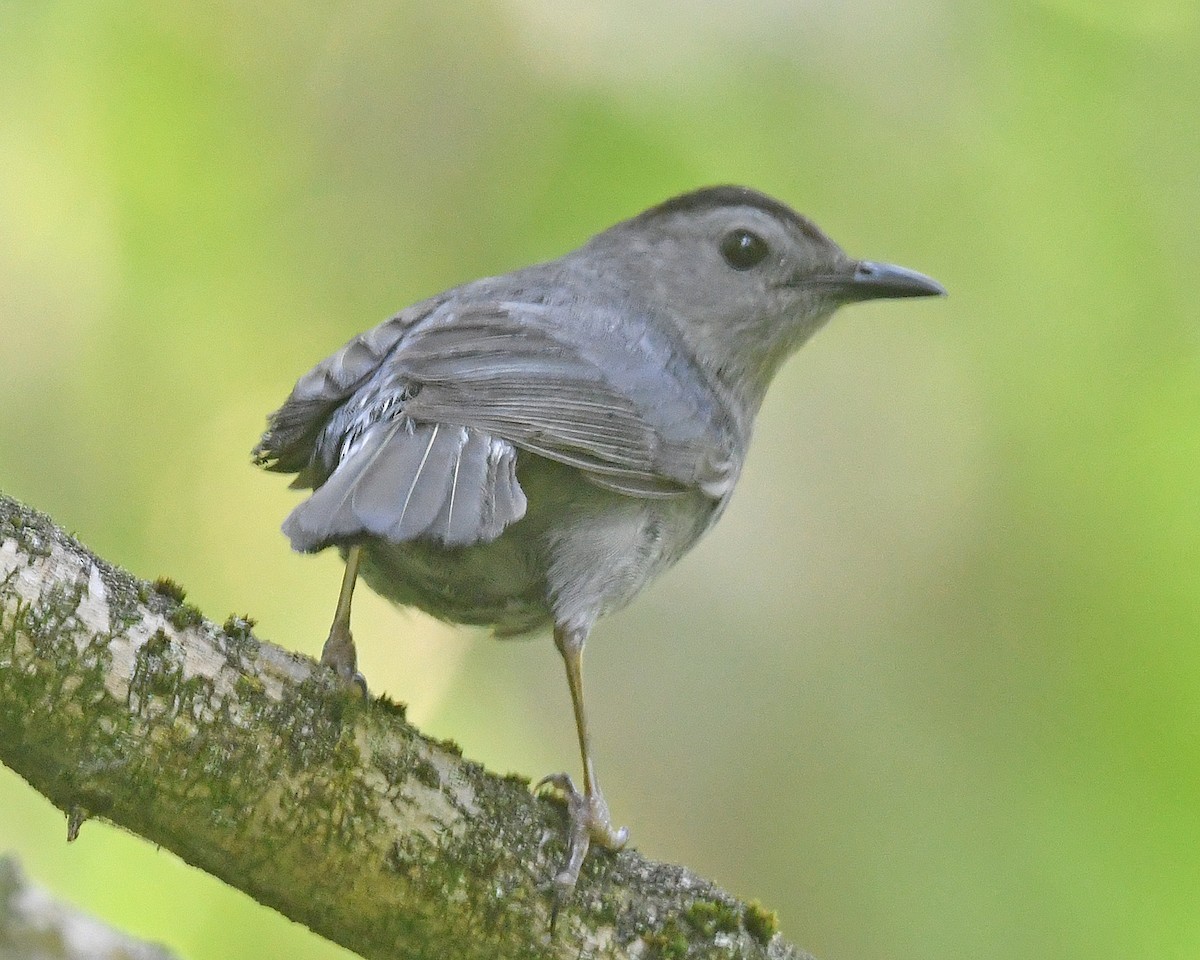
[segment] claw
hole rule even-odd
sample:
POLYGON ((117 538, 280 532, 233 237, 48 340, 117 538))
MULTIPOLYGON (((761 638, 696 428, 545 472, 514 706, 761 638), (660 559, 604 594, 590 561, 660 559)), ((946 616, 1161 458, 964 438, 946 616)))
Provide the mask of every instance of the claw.
POLYGON ((538 793, 547 785, 552 786, 563 793, 568 799, 569 804, 570 798, 580 796, 579 792, 575 786, 571 777, 565 773, 556 773, 543 776, 533 787, 533 792, 538 793))
POLYGON ((354 686, 365 699, 369 695, 365 678, 357 669, 357 658, 356 649, 352 635, 347 625, 335 621, 322 650, 321 661, 322 665, 330 669, 348 686, 354 686))
POLYGON ((551 914, 550 931, 553 936, 559 914, 572 897, 583 864, 592 842, 612 851, 620 850, 628 840, 628 830, 624 828, 615 829, 612 825, 607 805, 598 787, 589 794, 580 791, 567 773, 545 775, 534 787, 535 792, 548 785, 560 791, 565 797, 569 817, 568 856, 562 868, 553 878, 554 898, 551 914))

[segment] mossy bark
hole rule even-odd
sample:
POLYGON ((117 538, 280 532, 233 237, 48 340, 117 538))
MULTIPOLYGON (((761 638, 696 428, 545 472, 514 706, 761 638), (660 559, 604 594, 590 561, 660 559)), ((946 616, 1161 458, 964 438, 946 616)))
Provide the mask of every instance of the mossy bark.
POLYGON ((204 619, 169 581, 142 582, 96 557, 43 516, 0 494, 0 759, 65 811, 71 833, 89 817, 103 817, 174 853, 336 942, 368 958, 641 957, 798 958, 805 956, 780 938, 767 911, 740 902, 682 868, 648 861, 632 851, 590 856, 573 900, 551 938, 548 881, 563 855, 566 816, 560 804, 531 796, 526 782, 494 776, 447 744, 424 737, 405 720, 402 707, 382 700, 366 701, 339 686, 315 662, 254 638, 249 621, 231 618, 220 627, 204 619))

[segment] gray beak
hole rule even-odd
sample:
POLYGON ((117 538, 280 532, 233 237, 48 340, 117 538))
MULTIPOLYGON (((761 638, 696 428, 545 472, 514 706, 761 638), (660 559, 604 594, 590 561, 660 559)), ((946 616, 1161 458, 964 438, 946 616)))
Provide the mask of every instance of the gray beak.
POLYGON ((896 265, 863 260, 856 263, 852 276, 844 281, 843 294, 847 300, 859 300, 947 295, 945 288, 935 280, 918 272, 896 265))

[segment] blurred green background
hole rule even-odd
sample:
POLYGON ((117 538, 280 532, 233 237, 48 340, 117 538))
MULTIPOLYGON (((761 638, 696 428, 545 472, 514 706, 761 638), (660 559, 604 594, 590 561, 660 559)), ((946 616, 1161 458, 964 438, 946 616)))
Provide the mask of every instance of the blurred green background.
MULTIPOLYGON (((945 282, 949 300, 863 305, 846 311, 784 369, 765 407, 741 487, 723 521, 691 556, 593 636, 587 677, 599 763, 614 815, 646 855, 680 862, 778 910, 784 934, 823 959, 1200 957, 1200 239, 1200 9, 1193 0, 618 2, 502 0, 471 4, 0 0, 0 489, 50 513, 100 553, 145 577, 169 573, 210 616, 252 613, 263 636, 315 655, 331 618, 340 572, 334 556, 294 557, 277 527, 297 496, 248 461, 266 417, 310 364, 403 305, 464 280, 556 255, 618 219, 682 190, 719 181, 753 184, 808 212, 853 254, 905 263, 945 282)), ((562 668, 548 640, 501 644, 393 609, 363 591, 355 625, 371 686, 410 703, 415 720, 495 768, 534 776, 577 764, 562 668)), ((142 841, 95 822, 68 848, 63 817, 7 770, 0 770, 0 850, 17 850, 34 879, 118 926, 168 944, 189 960, 346 954, 142 841)))

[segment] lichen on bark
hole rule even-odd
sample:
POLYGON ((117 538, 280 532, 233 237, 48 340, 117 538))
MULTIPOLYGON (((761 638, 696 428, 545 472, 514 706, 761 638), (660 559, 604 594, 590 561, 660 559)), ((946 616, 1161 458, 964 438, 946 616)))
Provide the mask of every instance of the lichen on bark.
POLYGON ((402 707, 383 700, 367 701, 340 686, 312 661, 254 638, 248 618, 232 617, 219 627, 188 606, 178 586, 144 582, 99 559, 41 515, 0 494, 0 759, 66 812, 75 831, 90 817, 103 817, 144 837, 367 958, 645 957, 802 958, 753 908, 679 867, 654 863, 632 851, 589 857, 574 899, 551 939, 549 880, 562 856, 566 817, 560 804, 530 794, 525 780, 492 775, 450 745, 427 738, 405 721, 402 707))

